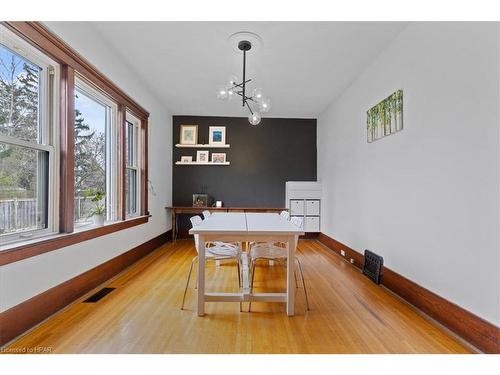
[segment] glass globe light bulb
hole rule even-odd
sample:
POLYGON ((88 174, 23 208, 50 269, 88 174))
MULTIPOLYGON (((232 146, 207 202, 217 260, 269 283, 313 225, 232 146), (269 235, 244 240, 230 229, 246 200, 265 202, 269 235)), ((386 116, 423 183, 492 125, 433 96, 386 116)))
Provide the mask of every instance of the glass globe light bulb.
POLYGON ((265 113, 269 112, 269 111, 271 107, 271 103, 270 99, 266 98, 262 98, 259 104, 259 108, 261 112, 265 113))
POLYGON ((228 89, 227 92, 229 101, 230 100, 232 100, 236 95, 235 91, 233 90, 235 89, 228 89))
POLYGON ((252 93, 252 97, 257 101, 260 101, 264 96, 263 90, 260 88, 255 88, 252 93))
POLYGON ((258 125, 261 121, 261 117, 260 113, 256 112, 253 112, 255 113, 249 115, 248 118, 250 124, 253 125, 258 125))
POLYGON ((228 84, 228 88, 232 88, 233 87, 239 83, 238 81, 238 77, 235 75, 233 75, 229 77, 228 84))
POLYGON ((228 90, 226 88, 222 87, 217 90, 217 98, 221 100, 227 100, 229 96, 228 90))

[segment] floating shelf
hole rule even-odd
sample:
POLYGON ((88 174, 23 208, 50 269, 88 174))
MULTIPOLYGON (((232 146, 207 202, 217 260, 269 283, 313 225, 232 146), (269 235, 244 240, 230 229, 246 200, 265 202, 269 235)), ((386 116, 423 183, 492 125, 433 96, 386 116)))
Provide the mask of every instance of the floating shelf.
POLYGON ((230 144, 219 145, 201 144, 186 145, 182 144, 176 144, 175 147, 180 148, 229 148, 230 146, 230 144))
POLYGON ((230 162, 186 162, 176 161, 175 165, 214 165, 218 166, 225 165, 230 165, 230 162))

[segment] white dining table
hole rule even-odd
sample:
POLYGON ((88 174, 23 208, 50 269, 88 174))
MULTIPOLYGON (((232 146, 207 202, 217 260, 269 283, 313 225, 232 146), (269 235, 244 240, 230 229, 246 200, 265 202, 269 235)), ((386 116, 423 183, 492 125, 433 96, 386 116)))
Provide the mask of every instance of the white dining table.
POLYGON ((295 253, 299 236, 304 234, 303 229, 282 218, 277 213, 214 213, 200 224, 190 229, 189 233, 195 236, 196 245, 198 249, 205 249, 205 243, 212 241, 237 242, 282 242, 287 244, 287 280, 285 293, 252 293, 249 284, 249 264, 247 254, 243 252, 242 261, 242 287, 239 292, 234 293, 220 292, 213 292, 207 293, 205 289, 205 251, 199 251, 198 274, 197 313, 202 317, 205 313, 205 302, 248 302, 252 301, 271 302, 286 302, 286 311, 288 316, 294 316, 294 305, 295 287, 293 274, 294 270, 295 253))

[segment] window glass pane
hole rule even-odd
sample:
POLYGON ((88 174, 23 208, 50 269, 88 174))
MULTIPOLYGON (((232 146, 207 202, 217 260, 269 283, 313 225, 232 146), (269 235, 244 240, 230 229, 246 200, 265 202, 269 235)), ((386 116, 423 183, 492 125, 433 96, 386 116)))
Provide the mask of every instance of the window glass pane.
POLYGON ((20 233, 28 231, 46 228, 48 211, 47 207, 48 187, 48 166, 49 156, 47 151, 43 151, 0 143, 0 235, 4 234, 20 233))
POLYGON ((75 194, 74 217, 76 222, 84 222, 89 220, 93 213, 95 206, 90 197, 84 197, 88 195, 94 196, 97 191, 106 194, 103 200, 100 204, 106 205, 107 194, 106 189, 106 142, 109 117, 109 107, 94 99, 82 91, 75 89, 75 121, 74 128, 75 186, 75 194))
POLYGON ((126 162, 127 166, 134 166, 135 164, 135 152, 134 147, 135 143, 135 139, 134 124, 130 122, 126 121, 126 131, 125 135, 126 139, 125 141, 126 147, 126 162))
POLYGON ((14 137, 29 141, 37 142, 39 139, 39 106, 40 76, 41 68, 25 59, 4 46, 0 44, 0 134, 14 137))
POLYGON ((129 216, 135 214, 137 211, 137 172, 135 169, 131 169, 127 168, 126 171, 126 185, 125 189, 126 197, 126 215, 129 216))

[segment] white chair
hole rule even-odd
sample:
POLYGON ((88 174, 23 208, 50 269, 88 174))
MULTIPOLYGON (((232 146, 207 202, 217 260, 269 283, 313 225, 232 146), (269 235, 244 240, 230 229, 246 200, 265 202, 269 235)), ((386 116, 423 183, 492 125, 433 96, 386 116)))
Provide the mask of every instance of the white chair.
MULTIPOLYGON (((240 269, 241 257, 241 247, 233 243, 215 242, 207 242, 204 249, 198 249, 198 235, 194 235, 195 247, 198 255, 200 251, 205 251, 205 261, 216 261, 232 259, 237 261, 238 281, 239 288, 241 288, 241 273, 240 269)), ((194 263, 198 258, 197 254, 192 260, 186 284, 182 301, 181 310, 183 309, 194 263)), ((190 218, 193 227, 201 224, 203 220, 200 216, 195 216, 190 218)), ((240 311, 242 311, 242 305, 240 302, 240 311)))
POLYGON ((204 217, 204 219, 206 219, 211 216, 211 212, 207 210, 204 210, 202 213, 204 217))
POLYGON ((303 227, 303 218, 301 217, 292 217, 290 220, 291 223, 301 228, 303 227))
MULTIPOLYGON (((280 261, 287 261, 287 248, 270 243, 254 243, 250 249, 250 256, 251 292, 253 292, 253 288, 256 262, 257 260, 280 261)), ((301 278, 302 285, 304 290, 307 310, 310 310, 307 291, 300 261, 297 256, 295 257, 301 278)), ((292 217, 290 222, 302 229, 303 223, 303 218, 299 217, 292 217)), ((249 302, 249 313, 251 310, 251 302, 249 302)), ((295 276, 295 281, 297 285, 297 280, 295 276)))
POLYGON ((289 220, 290 216, 289 212, 287 211, 283 211, 280 213, 280 217, 286 220, 289 220))
MULTIPOLYGON (((283 210, 283 211, 280 212, 280 217, 283 219, 288 221, 290 219, 290 215, 288 211, 283 210)), ((250 247, 259 244, 266 244, 266 242, 250 242, 249 245, 250 247)), ((286 244, 278 242, 274 243, 268 243, 271 245, 275 245, 277 246, 284 247, 286 244)), ((270 266, 274 265, 274 261, 272 260, 270 260, 268 261, 270 266)))

